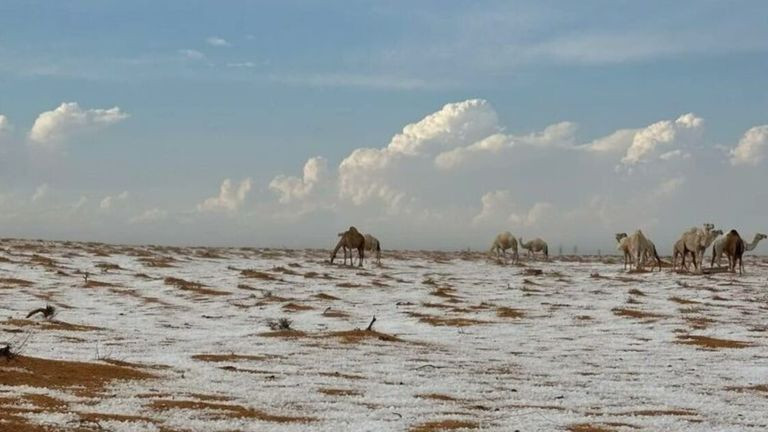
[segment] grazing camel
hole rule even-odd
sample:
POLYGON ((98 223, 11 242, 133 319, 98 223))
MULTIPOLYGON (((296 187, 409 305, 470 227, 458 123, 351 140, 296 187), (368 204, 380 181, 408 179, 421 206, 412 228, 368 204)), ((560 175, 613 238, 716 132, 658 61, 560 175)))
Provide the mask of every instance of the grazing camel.
MULTIPOLYGON (((647 239, 649 248, 647 249, 645 259, 650 258, 655 260, 658 267, 660 272, 662 269, 661 263, 661 259, 658 254, 655 244, 649 239, 647 239)), ((651 271, 653 271, 653 264, 651 264, 651 271)))
POLYGON ((381 259, 381 247, 380 242, 377 238, 370 234, 364 234, 364 239, 365 251, 375 252, 376 256, 377 264, 381 264, 380 257, 381 259))
POLYGON ((508 231, 498 234, 494 240, 489 251, 490 254, 495 254, 497 258, 502 258, 506 264, 507 255, 505 250, 512 249, 513 262, 516 263, 519 261, 518 246, 518 240, 508 231))
POLYGON ((731 230, 726 236, 724 250, 729 262, 729 271, 734 272, 737 260, 739 264, 739 274, 743 275, 743 254, 745 250, 745 243, 738 234, 736 230, 731 230))
MULTIPOLYGON (((723 237, 715 242, 712 249, 712 256, 711 267, 714 267, 716 260, 719 267, 722 253, 723 254, 725 245, 726 237, 723 237)), ((751 243, 745 243, 744 247, 744 251, 747 252, 754 250, 762 239, 768 238, 767 234, 760 233, 756 233, 751 243)))
MULTIPOLYGON (((359 257, 359 266, 362 267, 364 258, 365 238, 353 225, 347 231, 341 234, 339 241, 331 254, 330 261, 332 264, 339 249, 343 248, 349 248, 350 250, 357 249, 359 257)), ((345 254, 345 259, 344 264, 346 264, 346 251, 345 254)))
POLYGON ((646 257, 654 255, 654 246, 644 235, 641 230, 638 230, 626 239, 631 258, 636 260, 635 264, 638 271, 642 271, 644 266, 646 257))
POLYGON ((673 270, 675 267, 677 255, 682 255, 682 266, 685 267, 685 255, 691 253, 694 266, 694 272, 701 273, 704 253, 706 249, 718 236, 722 234, 722 230, 714 230, 714 225, 710 224, 704 224, 703 229, 694 227, 683 233, 680 239, 675 243, 673 258, 673 270))
POLYGON ((616 233, 615 237, 618 243, 617 250, 623 252, 624 260, 624 270, 626 271, 629 265, 631 269, 632 259, 627 238, 629 236, 625 233, 616 233))
POLYGON ((520 238, 519 243, 522 248, 527 250, 528 257, 534 257, 536 252, 542 252, 546 260, 548 260, 548 246, 546 242, 539 238, 537 238, 528 242, 524 242, 522 238, 520 238))

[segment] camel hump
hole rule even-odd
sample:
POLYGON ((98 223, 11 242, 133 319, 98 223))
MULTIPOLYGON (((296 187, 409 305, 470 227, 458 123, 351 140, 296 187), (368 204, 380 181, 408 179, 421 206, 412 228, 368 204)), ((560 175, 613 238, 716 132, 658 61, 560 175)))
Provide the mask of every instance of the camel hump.
POLYGON ((734 229, 733 229, 728 233, 731 235, 739 235, 737 231, 734 229))
POLYGON ((358 231, 354 226, 350 226, 349 229, 349 231, 354 233, 358 233, 358 231))

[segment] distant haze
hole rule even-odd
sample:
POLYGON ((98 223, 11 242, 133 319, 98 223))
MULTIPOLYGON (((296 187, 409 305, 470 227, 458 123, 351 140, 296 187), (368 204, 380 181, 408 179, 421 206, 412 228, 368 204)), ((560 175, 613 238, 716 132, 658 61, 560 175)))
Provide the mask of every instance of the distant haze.
POLYGON ((11 1, 0 6, 0 237, 48 238, 132 243, 328 247, 336 242, 336 234, 351 225, 380 237, 384 249, 487 249, 495 233, 507 230, 524 239, 543 237, 551 250, 615 253, 614 233, 643 229, 664 254, 683 230, 709 221, 725 231, 734 227, 748 240, 757 232, 768 232, 768 128, 768 3, 740 1, 738 9, 719 2, 572 2, 555 7, 537 2, 404 3, 292 2, 129 3, 73 1, 41 5, 11 1))

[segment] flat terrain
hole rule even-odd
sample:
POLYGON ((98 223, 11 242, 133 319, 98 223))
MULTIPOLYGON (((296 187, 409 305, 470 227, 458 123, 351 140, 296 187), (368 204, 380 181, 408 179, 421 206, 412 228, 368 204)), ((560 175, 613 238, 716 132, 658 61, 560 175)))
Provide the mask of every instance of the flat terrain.
POLYGON ((10 343, 10 354, 0 356, 0 431, 417 431, 464 430, 601 432, 615 431, 768 431, 768 258, 749 257, 746 276, 725 273, 697 276, 664 272, 624 274, 619 258, 576 258, 502 266, 479 253, 384 252, 383 267, 367 263, 364 269, 327 264, 327 251, 302 250, 129 247, 84 243, 2 240, 0 250, 0 348, 10 343), (54 305, 55 315, 47 319, 40 314, 26 319, 28 311, 54 305))

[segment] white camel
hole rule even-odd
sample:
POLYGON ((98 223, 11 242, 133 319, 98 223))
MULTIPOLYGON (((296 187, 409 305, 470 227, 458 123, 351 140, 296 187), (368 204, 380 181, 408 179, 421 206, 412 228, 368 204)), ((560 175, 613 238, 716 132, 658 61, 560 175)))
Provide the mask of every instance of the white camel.
POLYGON ((364 234, 365 242, 365 251, 375 252, 376 256, 377 264, 381 264, 381 247, 380 242, 377 238, 370 234, 364 234))
POLYGON ((626 271, 629 265, 631 269, 632 259, 629 247, 628 239, 628 235, 625 233, 617 233, 615 237, 618 243, 617 249, 623 253, 624 261, 624 270, 626 271))
POLYGON ((548 260, 548 246, 546 242, 540 238, 536 238, 528 242, 524 242, 522 238, 519 239, 520 247, 528 251, 528 257, 534 257, 536 252, 542 252, 546 260, 548 260))
POLYGON ((509 231, 505 231, 496 236, 489 251, 490 254, 494 254, 498 258, 502 258, 506 264, 507 256, 506 250, 511 248, 512 252, 513 263, 518 263, 519 259, 518 248, 518 241, 509 231))
POLYGON ((631 258, 635 260, 635 266, 636 270, 641 271, 643 270, 645 263, 646 257, 651 256, 655 253, 653 252, 654 246, 647 238, 640 229, 627 237, 627 243, 631 258))
MULTIPOLYGON (((725 247, 726 243, 726 237, 723 237, 715 242, 712 249, 712 256, 711 267, 714 267, 716 261, 719 268, 721 257, 724 252, 725 247)), ((756 248, 759 242, 763 239, 768 238, 766 234, 761 233, 757 233, 754 237, 752 242, 748 243, 745 242, 744 247, 744 252, 752 251, 756 248)))
POLYGON ((710 224, 704 224, 702 229, 694 227, 683 233, 680 239, 675 243, 673 255, 673 271, 676 266, 676 259, 678 255, 682 255, 682 267, 687 268, 685 264, 685 258, 687 254, 691 254, 695 273, 702 273, 703 256, 706 250, 718 236, 722 234, 722 230, 714 230, 714 225, 710 224))

